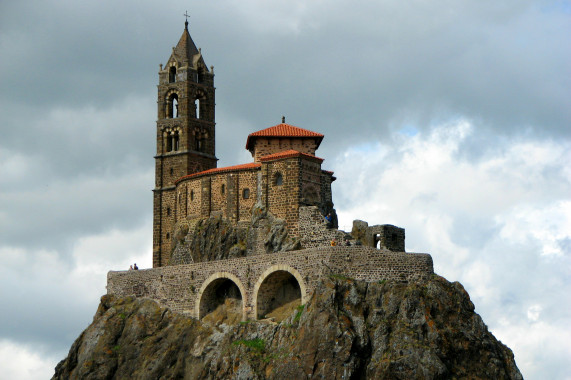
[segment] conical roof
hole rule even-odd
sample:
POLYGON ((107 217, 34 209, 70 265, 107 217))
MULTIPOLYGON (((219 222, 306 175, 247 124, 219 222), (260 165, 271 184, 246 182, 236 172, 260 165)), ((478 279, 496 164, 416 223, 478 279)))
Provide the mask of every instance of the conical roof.
POLYGON ((188 28, 188 22, 185 22, 185 28, 176 46, 173 51, 169 60, 175 59, 181 66, 188 66, 196 68, 199 62, 207 71, 206 65, 202 57, 201 53, 194 43, 189 33, 188 28))

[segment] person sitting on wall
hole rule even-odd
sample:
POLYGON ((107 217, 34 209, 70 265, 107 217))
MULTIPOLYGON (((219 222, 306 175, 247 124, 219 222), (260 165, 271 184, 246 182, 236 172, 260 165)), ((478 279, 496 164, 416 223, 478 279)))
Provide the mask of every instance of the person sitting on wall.
POLYGON ((130 265, 130 266, 129 270, 133 270, 133 265, 130 265))
POLYGON ((351 244, 349 240, 350 239, 346 239, 345 241, 345 245, 347 246, 351 246, 351 244))
POLYGON ((136 263, 135 263, 133 267, 134 270, 138 270, 139 269, 136 263))
POLYGON ((325 218, 327 225, 328 228, 331 228, 332 226, 332 218, 331 213, 328 213, 326 217, 325 218))
POLYGON ((337 244, 336 240, 334 239, 332 239, 331 244, 331 246, 336 246, 337 244))

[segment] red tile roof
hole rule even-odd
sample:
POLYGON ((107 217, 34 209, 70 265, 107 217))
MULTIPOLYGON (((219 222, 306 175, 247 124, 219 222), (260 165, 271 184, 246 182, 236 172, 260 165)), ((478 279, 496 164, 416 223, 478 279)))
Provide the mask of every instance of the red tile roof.
POLYGON ((261 163, 256 163, 251 163, 243 164, 231 166, 219 168, 215 168, 184 176, 178 179, 175 183, 176 184, 183 180, 204 175, 212 174, 216 174, 228 172, 255 169, 261 167, 261 163))
POLYGON ((297 138, 313 138, 317 141, 317 148, 325 135, 305 129, 293 126, 285 123, 282 123, 277 125, 249 134, 247 140, 246 149, 250 150, 253 149, 254 142, 257 137, 274 137, 297 138))
POLYGON ((309 154, 304 153, 294 150, 288 150, 280 152, 260 157, 260 161, 268 161, 286 158, 295 157, 302 157, 307 158, 321 162, 323 162, 323 159, 309 154))

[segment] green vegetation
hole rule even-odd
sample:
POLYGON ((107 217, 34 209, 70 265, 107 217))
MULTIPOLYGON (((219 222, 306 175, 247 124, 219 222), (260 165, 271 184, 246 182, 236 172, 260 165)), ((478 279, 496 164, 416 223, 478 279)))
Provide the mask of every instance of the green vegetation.
POLYGON ((340 274, 332 274, 328 277, 332 280, 338 280, 349 281, 353 281, 355 280, 351 278, 340 274))
POLYGON ((237 340, 232 343, 234 346, 242 345, 250 348, 257 352, 261 352, 260 353, 265 351, 265 342, 263 339, 257 338, 255 339, 247 340, 243 339, 237 340))
POLYGON ((306 306, 302 304, 297 307, 297 311, 295 316, 293 320, 294 323, 297 323, 300 319, 303 313, 305 307, 306 306))

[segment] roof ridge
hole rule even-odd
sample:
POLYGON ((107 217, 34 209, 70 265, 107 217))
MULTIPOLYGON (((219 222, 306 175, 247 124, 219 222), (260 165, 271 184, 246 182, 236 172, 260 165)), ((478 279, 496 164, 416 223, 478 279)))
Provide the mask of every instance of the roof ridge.
POLYGON ((295 157, 300 156, 316 160, 322 162, 325 160, 321 158, 307 153, 292 149, 288 150, 282 151, 266 155, 259 158, 260 161, 268 161, 276 159, 285 158, 295 157))
POLYGON ((249 134, 247 140, 246 145, 246 149, 251 149, 253 141, 254 140, 259 137, 276 137, 299 138, 312 138, 317 140, 317 145, 318 147, 324 137, 324 135, 320 133, 288 124, 284 123, 280 123, 280 124, 257 131, 249 134))
POLYGON ((175 183, 176 184, 183 180, 208 174, 213 174, 227 172, 237 170, 244 170, 256 168, 261 166, 261 163, 252 162, 251 163, 247 163, 218 168, 213 168, 183 176, 176 180, 175 183))

